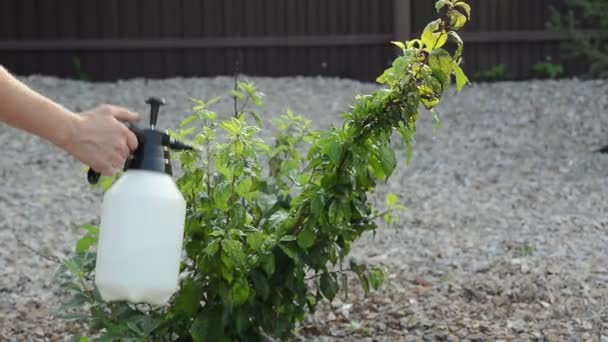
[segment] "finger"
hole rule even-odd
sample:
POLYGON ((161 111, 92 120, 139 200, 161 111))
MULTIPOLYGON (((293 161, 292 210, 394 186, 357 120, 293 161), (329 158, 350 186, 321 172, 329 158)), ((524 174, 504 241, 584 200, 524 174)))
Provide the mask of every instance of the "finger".
POLYGON ((119 153, 114 153, 113 155, 111 164, 114 169, 121 169, 125 163, 125 162, 128 157, 124 157, 119 153))
POLYGON ((139 115, 124 108, 116 107, 115 108, 114 106, 112 115, 117 119, 124 122, 130 122, 135 121, 139 119, 139 115))
POLYGON ((124 143, 118 143, 115 147, 115 151, 121 155, 125 160, 129 157, 130 153, 130 151, 128 147, 126 142, 122 142, 124 143))
POLYGON ((106 176, 110 177, 115 175, 115 170, 112 166, 108 165, 105 166, 100 168, 98 171, 102 176, 106 176))
POLYGON ((137 149, 138 145, 138 141, 136 136, 131 130, 127 129, 126 131, 127 147, 128 147, 130 151, 134 151, 137 149))

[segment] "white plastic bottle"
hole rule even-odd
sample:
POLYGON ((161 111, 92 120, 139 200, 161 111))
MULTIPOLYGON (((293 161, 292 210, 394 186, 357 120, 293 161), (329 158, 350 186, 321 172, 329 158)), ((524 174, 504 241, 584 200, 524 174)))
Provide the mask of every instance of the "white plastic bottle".
POLYGON ((191 147, 171 139, 167 134, 154 130, 159 106, 165 101, 151 99, 147 101, 152 105, 151 120, 151 129, 137 130, 132 129, 138 137, 139 146, 125 167, 126 172, 119 178, 105 194, 102 206, 95 275, 95 283, 104 301, 125 301, 163 306, 177 290, 186 211, 186 203, 172 177, 168 148, 179 149, 191 149, 191 147))

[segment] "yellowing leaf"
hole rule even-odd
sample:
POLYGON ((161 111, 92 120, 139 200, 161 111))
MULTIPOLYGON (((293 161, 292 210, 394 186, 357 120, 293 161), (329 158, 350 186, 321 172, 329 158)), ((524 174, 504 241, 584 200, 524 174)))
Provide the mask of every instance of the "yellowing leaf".
POLYGON ((396 46, 403 50, 407 49, 406 48, 405 44, 402 42, 396 41, 392 41, 391 43, 396 46))
POLYGON ((472 18, 471 17, 471 8, 468 4, 463 2, 459 2, 453 7, 460 8, 466 13, 468 19, 472 18))
POLYGON ((438 13, 443 7, 445 7, 446 5, 450 5, 450 0, 440 0, 436 2, 435 7, 438 13))
POLYGON ((453 62, 453 68, 456 80, 456 87, 457 91, 459 91, 463 89, 465 85, 470 83, 468 77, 467 77, 462 69, 457 63, 453 62))
POLYGON ((430 23, 426 26, 424 30, 421 38, 422 42, 425 46, 427 51, 431 51, 437 48, 441 47, 447 42, 448 36, 447 32, 443 31, 438 31, 442 20, 438 19, 430 23))

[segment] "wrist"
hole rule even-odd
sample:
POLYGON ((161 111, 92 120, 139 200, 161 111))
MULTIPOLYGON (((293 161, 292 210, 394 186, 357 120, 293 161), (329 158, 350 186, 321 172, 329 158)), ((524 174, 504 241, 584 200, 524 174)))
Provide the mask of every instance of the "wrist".
POLYGON ((58 122, 58 126, 56 130, 54 136, 49 137, 50 141, 59 147, 67 151, 73 144, 77 139, 77 136, 79 129, 80 122, 82 121, 82 117, 79 115, 70 111, 63 109, 62 118, 64 119, 58 122))

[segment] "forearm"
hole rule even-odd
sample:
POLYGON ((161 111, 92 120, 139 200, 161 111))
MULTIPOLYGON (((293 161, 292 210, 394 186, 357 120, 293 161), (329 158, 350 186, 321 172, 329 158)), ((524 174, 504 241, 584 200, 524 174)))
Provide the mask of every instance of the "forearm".
POLYGON ((67 110, 58 104, 32 90, 24 84, 15 78, 4 68, 0 65, 0 120, 13 127, 21 129, 41 137, 58 146, 62 147, 71 139, 79 116, 67 110))

